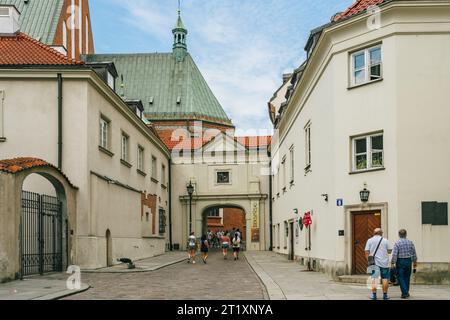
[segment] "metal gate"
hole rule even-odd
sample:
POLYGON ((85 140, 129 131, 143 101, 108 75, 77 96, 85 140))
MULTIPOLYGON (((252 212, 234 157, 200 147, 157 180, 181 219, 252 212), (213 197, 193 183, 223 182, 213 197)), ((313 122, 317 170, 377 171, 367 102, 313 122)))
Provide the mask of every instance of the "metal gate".
POLYGON ((25 191, 22 191, 22 206, 21 229, 21 276, 39 274, 43 274, 47 272, 63 272, 63 238, 62 234, 63 230, 62 207, 61 203, 57 198, 25 191))

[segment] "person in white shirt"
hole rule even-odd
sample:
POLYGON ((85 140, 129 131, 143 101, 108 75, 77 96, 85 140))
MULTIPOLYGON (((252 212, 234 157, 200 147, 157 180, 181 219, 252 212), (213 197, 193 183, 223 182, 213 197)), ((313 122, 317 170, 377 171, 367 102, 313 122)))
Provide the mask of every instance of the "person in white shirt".
POLYGON ((196 264, 195 259, 197 248, 197 240, 194 232, 192 232, 188 239, 188 263, 191 263, 196 264))
MULTIPOLYGON (((383 237, 383 233, 382 229, 378 228, 374 230, 374 236, 367 241, 365 249, 366 257, 369 261, 369 256, 374 257, 375 262, 375 266, 379 268, 381 279, 382 279, 383 297, 384 300, 389 300, 390 298, 388 294, 390 278, 390 263, 389 254, 392 250, 389 241, 383 237)), ((373 281, 372 286, 372 300, 377 300, 377 285, 376 281, 373 281)))

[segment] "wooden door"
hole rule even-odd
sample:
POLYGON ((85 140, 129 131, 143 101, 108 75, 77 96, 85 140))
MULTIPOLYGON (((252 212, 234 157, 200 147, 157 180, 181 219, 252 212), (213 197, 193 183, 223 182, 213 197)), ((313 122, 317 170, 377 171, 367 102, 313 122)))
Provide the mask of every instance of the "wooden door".
POLYGON ((294 223, 291 222, 290 225, 290 229, 289 236, 290 234, 289 249, 289 260, 295 260, 294 242, 294 223))
POLYGON ((370 239, 373 235, 374 230, 377 228, 381 228, 381 212, 358 212, 353 214, 352 218, 353 234, 353 257, 352 261, 353 265, 353 269, 352 270, 353 274, 367 274, 367 260, 365 254, 365 247, 368 239, 370 239))

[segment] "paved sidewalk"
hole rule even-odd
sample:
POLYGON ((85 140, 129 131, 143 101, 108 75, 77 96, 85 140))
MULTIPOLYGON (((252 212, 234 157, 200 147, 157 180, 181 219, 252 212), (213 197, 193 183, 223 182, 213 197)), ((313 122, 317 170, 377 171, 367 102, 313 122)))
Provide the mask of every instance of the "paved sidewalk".
POLYGON ((157 256, 137 261, 133 261, 136 267, 135 269, 128 269, 128 264, 122 264, 116 265, 112 267, 99 269, 95 270, 82 270, 83 273, 134 273, 155 271, 168 266, 187 260, 187 253, 183 251, 170 252, 157 256))
MULTIPOLYGON (((53 300, 58 299, 86 291, 90 287, 86 284, 82 284, 80 290, 71 290, 67 289, 66 282, 65 280, 50 279, 45 276, 43 277, 37 276, 35 277, 28 278, 22 281, 15 281, 4 284, 0 284, 0 300, 53 300)), ((57 274, 62 278, 68 278, 70 275, 62 274, 57 274)))
MULTIPOLYGON (((253 269, 258 275, 266 287, 271 300, 365 300, 369 299, 370 291, 366 285, 339 283, 334 281, 323 273, 309 272, 303 267, 296 262, 288 261, 286 257, 277 254, 272 252, 245 252, 246 258, 253 269)), ((438 286, 434 286, 416 285, 411 288, 411 300, 450 300, 450 286, 446 285, 438 286)), ((392 300, 400 300, 401 293, 399 287, 391 287, 390 294, 392 300)))

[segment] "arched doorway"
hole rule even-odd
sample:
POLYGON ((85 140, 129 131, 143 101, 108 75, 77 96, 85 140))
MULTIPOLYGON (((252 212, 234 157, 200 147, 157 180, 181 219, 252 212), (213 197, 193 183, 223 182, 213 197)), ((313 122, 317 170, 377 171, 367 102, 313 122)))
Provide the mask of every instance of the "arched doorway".
POLYGON ((210 230, 211 232, 216 233, 219 231, 226 231, 230 232, 234 229, 240 231, 242 236, 242 240, 245 244, 247 233, 246 212, 242 207, 234 205, 216 205, 205 208, 202 215, 202 233, 205 234, 210 230))
POLYGON ((59 180, 52 175, 44 172, 35 172, 26 176, 23 181, 21 191, 20 243, 20 275, 21 277, 52 272, 62 272, 68 265, 68 224, 65 188, 59 180))
POLYGON ((112 247, 112 239, 110 230, 108 229, 106 232, 106 259, 107 265, 108 267, 113 266, 112 247))

